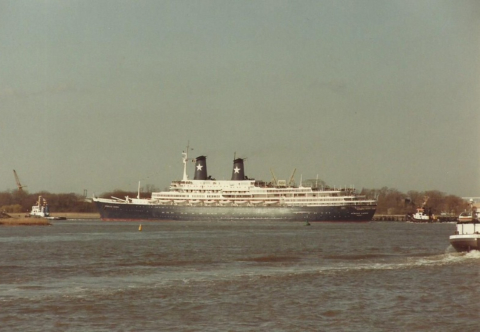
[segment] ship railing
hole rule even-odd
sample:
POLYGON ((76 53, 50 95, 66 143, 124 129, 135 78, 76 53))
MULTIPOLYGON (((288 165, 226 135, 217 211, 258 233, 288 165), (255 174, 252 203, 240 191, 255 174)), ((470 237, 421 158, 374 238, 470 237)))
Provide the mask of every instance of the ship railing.
POLYGON ((375 206, 377 202, 373 201, 351 201, 347 202, 343 201, 332 201, 328 202, 328 201, 323 202, 305 201, 291 201, 287 200, 289 201, 284 201, 284 204, 288 206, 355 206, 359 205, 366 206, 364 205, 371 206, 375 206))

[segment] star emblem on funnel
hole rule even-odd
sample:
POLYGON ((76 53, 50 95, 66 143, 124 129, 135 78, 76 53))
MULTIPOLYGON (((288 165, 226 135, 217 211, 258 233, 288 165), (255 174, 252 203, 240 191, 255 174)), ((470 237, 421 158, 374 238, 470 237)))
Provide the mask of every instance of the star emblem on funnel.
POLYGON ((203 167, 203 165, 199 164, 196 166, 197 170, 197 171, 201 171, 203 167))
POLYGON ((240 169, 239 167, 238 169, 238 166, 234 168, 234 172, 237 173, 239 173, 240 169))

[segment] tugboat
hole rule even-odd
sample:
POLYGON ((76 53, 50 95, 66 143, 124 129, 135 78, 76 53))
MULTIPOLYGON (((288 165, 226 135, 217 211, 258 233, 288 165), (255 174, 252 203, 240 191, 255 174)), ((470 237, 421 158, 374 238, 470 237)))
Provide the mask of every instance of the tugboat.
POLYGON ((421 207, 417 208, 417 210, 415 214, 413 214, 407 215, 408 220, 414 222, 432 222, 437 220, 436 215, 432 214, 431 209, 427 208, 426 204, 429 198, 428 196, 424 196, 424 201, 421 207))
POLYGON ((32 206, 32 208, 29 214, 30 217, 40 217, 45 218, 50 216, 47 200, 40 195, 37 200, 36 205, 32 206))
POLYGON ((480 250, 480 230, 479 213, 476 208, 473 204, 473 200, 470 200, 471 206, 471 213, 469 214, 470 218, 466 218, 467 215, 463 213, 460 215, 458 221, 456 225, 456 229, 455 234, 451 235, 449 238, 450 243, 456 251, 461 252, 463 251, 480 250))
POLYGON ((192 159, 188 159, 187 152, 183 152, 183 179, 172 181, 169 190, 160 192, 153 192, 150 198, 140 198, 140 189, 136 198, 128 197, 124 199, 114 197, 110 198, 103 198, 93 197, 93 201, 96 205, 103 221, 153 220, 249 220, 253 221, 268 220, 299 221, 308 222, 367 222, 371 220, 376 210, 377 201, 356 194, 353 188, 338 189, 313 187, 295 186, 285 180, 278 180, 274 177, 273 182, 268 182, 252 179, 246 176, 244 170, 244 159, 234 157, 232 175, 231 180, 216 180, 207 174, 206 156, 202 156, 192 159), (195 162, 195 171, 194 178, 190 179, 187 175, 187 161, 195 162))
POLYGON ((46 199, 44 198, 40 195, 37 200, 36 205, 32 206, 32 208, 28 216, 29 217, 44 218, 50 220, 66 220, 66 217, 58 217, 50 216, 49 207, 46 199))

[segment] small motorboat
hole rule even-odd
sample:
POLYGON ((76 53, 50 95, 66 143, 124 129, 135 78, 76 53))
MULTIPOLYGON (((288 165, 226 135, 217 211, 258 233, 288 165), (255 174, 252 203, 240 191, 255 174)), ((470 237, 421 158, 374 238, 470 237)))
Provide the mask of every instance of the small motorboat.
POLYGON ((460 252, 463 251, 480 250, 480 230, 479 213, 473 203, 473 200, 470 200, 470 206, 471 204, 470 212, 466 213, 466 212, 461 213, 459 217, 456 225, 456 229, 455 234, 451 235, 449 239, 451 244, 455 250, 460 252))
POLYGON ((455 234, 451 235, 449 238, 450 243, 454 248, 457 252, 476 250, 480 250, 480 222, 476 221, 464 222, 457 222, 455 234))

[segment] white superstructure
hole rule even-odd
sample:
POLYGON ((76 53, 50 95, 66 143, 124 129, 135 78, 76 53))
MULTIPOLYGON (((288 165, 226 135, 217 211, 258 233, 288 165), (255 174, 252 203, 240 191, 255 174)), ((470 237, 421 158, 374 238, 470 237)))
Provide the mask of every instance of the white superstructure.
POLYGON ((216 180, 207 175, 206 156, 200 156, 193 160, 195 164, 195 175, 192 180, 187 177, 187 166, 188 156, 184 151, 183 156, 183 179, 178 181, 172 181, 168 191, 153 192, 150 198, 140 198, 139 192, 136 198, 92 198, 98 207, 103 219, 109 220, 122 219, 132 220, 145 218, 150 219, 163 219, 172 218, 179 219, 188 218, 197 219, 206 218, 203 214, 207 214, 212 218, 225 218, 233 217, 253 219, 257 218, 266 219, 268 218, 288 220, 299 219, 298 213, 314 221, 342 220, 351 221, 370 221, 376 209, 377 201, 356 194, 353 188, 338 189, 326 188, 316 188, 300 186, 288 186, 286 181, 273 181, 269 183, 247 178, 244 172, 244 161, 241 157, 234 160, 231 180, 216 180))

